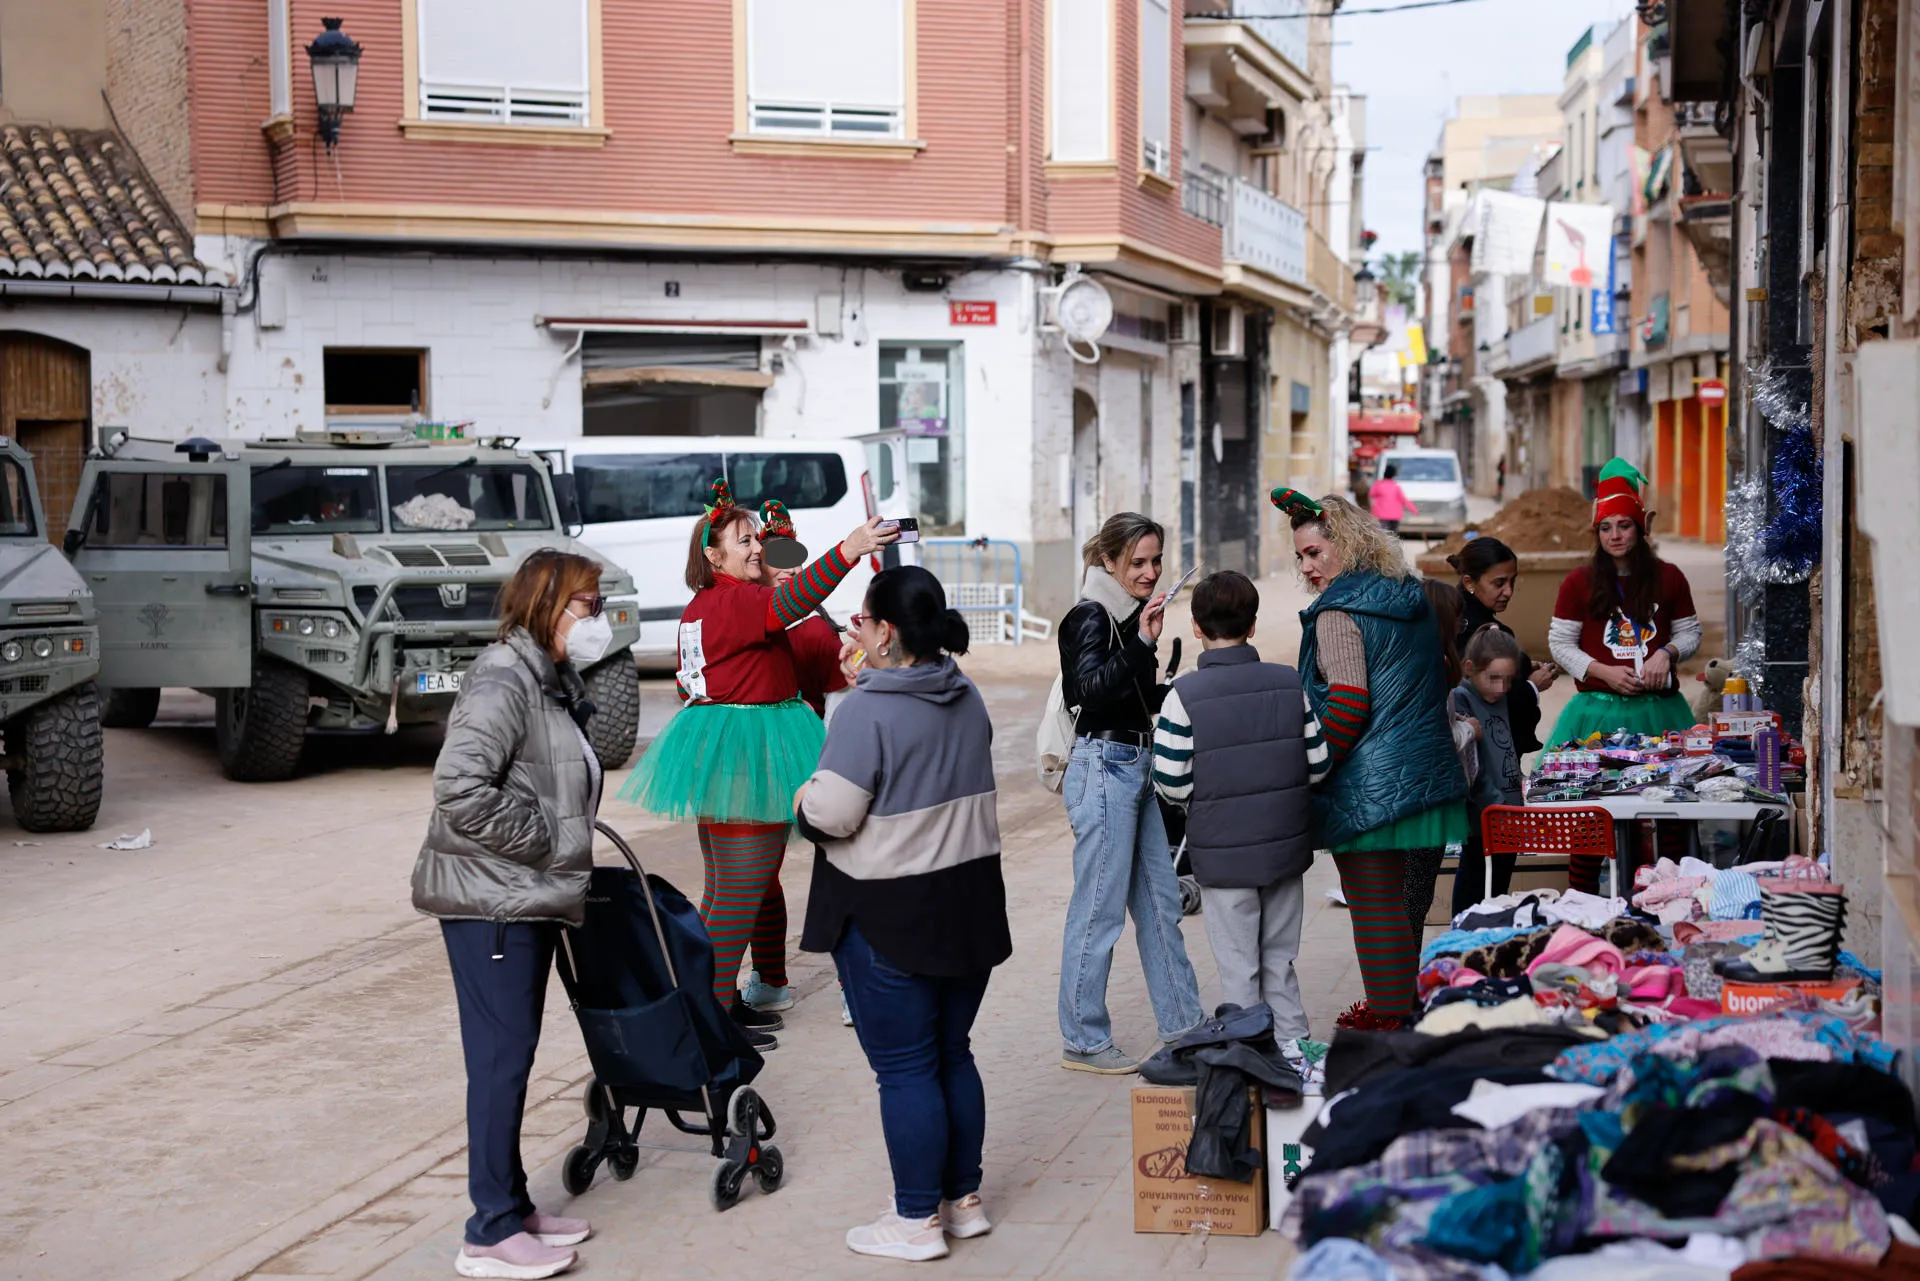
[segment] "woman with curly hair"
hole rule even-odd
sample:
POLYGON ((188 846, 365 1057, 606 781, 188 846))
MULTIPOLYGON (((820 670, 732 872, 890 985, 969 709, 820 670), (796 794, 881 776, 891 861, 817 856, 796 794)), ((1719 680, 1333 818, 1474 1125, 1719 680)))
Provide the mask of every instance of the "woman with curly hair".
POLYGON ((1414 1009, 1420 928, 1411 918, 1410 890, 1424 882, 1427 902, 1444 848, 1467 836, 1466 779, 1454 746, 1448 715, 1441 642, 1424 590, 1405 564, 1396 538, 1353 504, 1333 495, 1316 501, 1285 487, 1270 496, 1291 524, 1297 565, 1315 600, 1302 614, 1303 631, 1298 669, 1333 755, 1332 773, 1314 790, 1315 843, 1332 851, 1351 914, 1366 996, 1337 1019, 1338 1026, 1370 1030, 1401 1027, 1414 1009))

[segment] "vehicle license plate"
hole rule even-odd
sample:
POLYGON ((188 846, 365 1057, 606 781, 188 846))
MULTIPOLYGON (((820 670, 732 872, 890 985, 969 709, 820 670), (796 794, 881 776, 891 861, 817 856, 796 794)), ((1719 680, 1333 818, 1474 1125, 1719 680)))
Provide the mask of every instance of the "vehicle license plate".
POLYGON ((461 681, 461 672, 422 672, 417 674, 416 681, 417 694, 455 694, 459 692, 461 681))

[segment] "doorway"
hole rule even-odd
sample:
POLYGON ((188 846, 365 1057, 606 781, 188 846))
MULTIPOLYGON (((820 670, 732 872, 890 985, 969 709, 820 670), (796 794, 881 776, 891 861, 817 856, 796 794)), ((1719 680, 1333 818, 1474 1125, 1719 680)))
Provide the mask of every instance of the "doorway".
POLYGON ((24 332, 0 332, 0 435, 15 437, 32 456, 46 518, 46 536, 51 543, 60 543, 74 505, 88 441, 91 402, 89 353, 83 348, 59 340, 24 332))
POLYGON ((1087 391, 1075 390, 1073 398, 1074 424, 1072 450, 1072 506, 1073 530, 1076 548, 1083 546, 1098 530, 1101 523, 1100 482, 1099 419, 1097 403, 1087 391))

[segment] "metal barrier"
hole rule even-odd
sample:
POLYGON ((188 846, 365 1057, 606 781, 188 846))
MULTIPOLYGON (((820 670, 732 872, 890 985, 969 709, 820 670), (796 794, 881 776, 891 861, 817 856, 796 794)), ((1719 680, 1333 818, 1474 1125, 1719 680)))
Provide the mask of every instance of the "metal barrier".
POLYGON ((968 621, 971 644, 1020 644, 1026 639, 1050 639, 1052 630, 1051 620, 1028 614, 1024 608, 1024 583, 1020 549, 1012 541, 985 539, 925 539, 920 544, 920 563, 939 579, 946 591, 948 604, 968 621))

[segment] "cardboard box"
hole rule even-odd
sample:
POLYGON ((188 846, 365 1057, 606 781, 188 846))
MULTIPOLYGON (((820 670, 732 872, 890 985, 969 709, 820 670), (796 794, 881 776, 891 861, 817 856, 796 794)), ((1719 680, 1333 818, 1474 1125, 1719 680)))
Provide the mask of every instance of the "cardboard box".
POLYGON ((1759 1013, 1802 993, 1817 999, 1841 1000, 1860 985, 1856 979, 1821 983, 1756 984, 1727 981, 1722 984, 1721 1001, 1723 1010, 1730 1014, 1747 1016, 1759 1013))
POLYGON ((1301 1136, 1317 1117, 1324 1102, 1322 1097, 1305 1097, 1297 1109, 1267 1109, 1266 1122, 1269 1197, 1268 1202, 1268 1220, 1270 1228, 1277 1228, 1286 1209, 1294 1196, 1287 1181, 1304 1170, 1311 1161, 1314 1151, 1300 1142, 1301 1136))
MULTIPOLYGON (((1186 1171, 1185 1158, 1192 1131, 1195 1090, 1189 1087, 1136 1087, 1132 1093, 1133 1171, 1136 1233, 1184 1233, 1200 1231, 1233 1236, 1257 1236, 1266 1229, 1266 1171, 1257 1171, 1253 1181, 1244 1183, 1194 1177, 1186 1171)), ((1265 1111, 1256 1095, 1252 1110, 1253 1146, 1265 1153, 1265 1111)))

